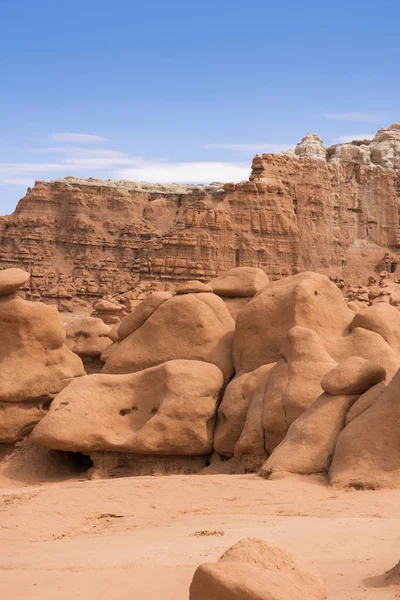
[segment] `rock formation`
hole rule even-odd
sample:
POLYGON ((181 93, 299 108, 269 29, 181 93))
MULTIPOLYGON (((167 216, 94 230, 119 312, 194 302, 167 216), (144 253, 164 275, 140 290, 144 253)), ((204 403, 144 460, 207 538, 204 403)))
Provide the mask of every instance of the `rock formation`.
POLYGON ((264 272, 241 266, 210 281, 209 285, 193 280, 179 285, 174 293, 167 291, 149 293, 133 311, 111 326, 98 318, 64 315, 66 333, 55 308, 23 300, 17 294, 30 275, 16 268, 0 272, 0 319, 3 339, 0 372, 3 382, 0 394, 0 442, 12 443, 30 433, 31 442, 54 451, 85 454, 95 476, 147 473, 155 470, 192 472, 205 467, 212 453, 231 462, 233 470, 260 470, 266 478, 320 473, 328 474, 333 485, 360 487, 400 486, 396 405, 400 370, 400 315, 396 306, 380 302, 354 314, 336 285, 322 274, 305 272, 270 283, 264 272), (234 322, 224 301, 230 298, 247 300, 234 322))
POLYGON ((65 325, 66 335, 65 345, 81 358, 87 374, 98 372, 102 370, 104 363, 100 358, 113 341, 109 338, 111 326, 106 325, 100 318, 71 316, 64 313, 63 317, 65 325))
POLYGON ((310 600, 326 600, 327 594, 324 582, 320 576, 314 572, 310 566, 295 559, 291 553, 264 541, 252 538, 241 540, 225 552, 216 563, 208 563, 200 565, 195 572, 190 588, 190 600, 302 600, 306 598, 310 600))
POLYGON ((90 454, 97 451, 127 452, 134 454, 173 456, 204 456, 211 453, 213 442, 213 430, 219 392, 223 385, 223 375, 215 365, 193 360, 174 360, 130 375, 115 375, 97 374, 88 376, 72 382, 53 402, 48 413, 35 429, 31 437, 32 442, 52 449, 90 454))
POLYGON ((73 378, 85 375, 81 360, 65 346, 65 332, 59 315, 56 309, 42 304, 25 301, 17 296, 16 292, 29 279, 29 274, 19 269, 11 269, 0 272, 0 402, 0 443, 11 443, 28 434, 37 422, 44 416, 52 399, 73 378))
POLYGON ((278 155, 264 154, 253 159, 250 181, 206 186, 160 185, 80 179, 71 177, 51 182, 38 181, 21 201, 12 215, 0 218, 0 267, 22 266, 32 274, 24 289, 28 298, 45 300, 62 308, 79 312, 107 294, 127 295, 137 286, 151 287, 156 282, 159 291, 169 291, 168 284, 194 279, 207 281, 236 266, 261 268, 272 280, 306 270, 324 273, 337 282, 358 285, 377 275, 384 252, 397 253, 400 246, 399 211, 400 167, 400 123, 379 131, 373 140, 339 145, 326 149, 316 134, 306 136, 294 152, 278 155))

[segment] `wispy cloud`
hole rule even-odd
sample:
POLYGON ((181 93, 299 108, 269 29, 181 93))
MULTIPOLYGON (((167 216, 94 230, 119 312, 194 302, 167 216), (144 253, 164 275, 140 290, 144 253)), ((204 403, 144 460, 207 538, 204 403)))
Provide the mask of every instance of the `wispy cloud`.
POLYGON ((118 179, 124 179, 142 181, 166 183, 209 183, 214 181, 237 182, 248 179, 250 172, 250 165, 241 163, 229 162, 183 162, 149 161, 143 161, 132 168, 116 170, 114 174, 118 179))
POLYGON ((83 133, 54 133, 48 135, 48 140, 53 141, 71 143, 97 143, 107 141, 107 138, 101 136, 83 133))
POLYGON ((122 179, 166 183, 209 183, 213 181, 241 181, 248 178, 250 174, 250 163, 217 161, 175 162, 162 158, 151 160, 147 160, 140 157, 131 157, 121 152, 104 149, 96 149, 68 146, 57 146, 33 150, 36 154, 53 155, 56 160, 41 162, 37 161, 27 162, 0 163, 0 183, 4 183, 26 186, 32 185, 35 179, 51 179, 75 174, 83 176, 95 175, 103 178, 122 179))
POLYGON ((206 148, 211 149, 221 149, 234 151, 253 152, 261 151, 264 152, 274 152, 288 149, 295 146, 295 144, 291 145, 280 144, 270 143, 265 143, 262 142, 258 143, 245 144, 227 143, 214 143, 206 145, 206 148))
POLYGON ((370 140, 374 138, 375 134, 376 133, 362 133, 360 134, 351 134, 339 136, 334 139, 335 143, 348 143, 354 140, 370 140))
POLYGON ((31 186, 32 184, 32 179, 26 178, 21 178, 23 177, 19 178, 10 178, 0 179, 0 183, 20 186, 27 187, 31 186))
POLYGON ((328 120, 343 121, 359 122, 374 121, 381 121, 385 116, 381 113, 354 112, 343 112, 341 113, 323 113, 321 116, 328 120))
POLYGON ((86 157, 90 156, 109 157, 111 156, 116 157, 122 157, 127 155, 119 151, 107 149, 108 148, 93 148, 70 146, 61 146, 57 147, 51 146, 49 147, 45 147, 29 149, 24 150, 24 152, 28 152, 36 154, 62 154, 74 156, 82 156, 86 157))

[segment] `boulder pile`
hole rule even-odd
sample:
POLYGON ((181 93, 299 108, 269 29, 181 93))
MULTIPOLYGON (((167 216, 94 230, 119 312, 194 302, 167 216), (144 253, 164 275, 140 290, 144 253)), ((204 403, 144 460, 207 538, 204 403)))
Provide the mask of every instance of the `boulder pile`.
POLYGON ((123 465, 123 472, 134 473, 139 462, 155 460, 167 470, 192 471, 223 460, 233 472, 258 471, 267 478, 315 474, 325 474, 333 485, 359 488, 400 487, 400 416, 397 399, 400 388, 400 314, 396 306, 378 302, 355 314, 348 306, 339 289, 325 276, 308 271, 270 283, 260 269, 236 268, 206 284, 190 280, 172 292, 163 291, 151 293, 130 313, 112 326, 94 318, 74 319, 67 326, 67 343, 87 364, 88 356, 97 359, 101 372, 84 375, 81 359, 65 347, 65 336, 56 310, 40 304, 31 304, 12 294, 25 282, 23 276, 6 270, 0 274, 0 318, 4 337, 0 366, 3 384, 0 401, 8 406, 1 423, 4 443, 20 438, 22 432, 34 428, 29 438, 34 444, 51 450, 84 454, 94 463, 93 474, 121 474, 118 465, 123 465), (226 299, 245 299, 234 321, 226 299))

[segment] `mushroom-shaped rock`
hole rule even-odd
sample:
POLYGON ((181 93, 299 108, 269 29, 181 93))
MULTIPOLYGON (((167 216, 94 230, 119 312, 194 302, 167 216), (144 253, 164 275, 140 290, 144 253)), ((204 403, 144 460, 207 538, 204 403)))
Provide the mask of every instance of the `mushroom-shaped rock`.
POLYGON ((360 357, 354 356, 341 363, 326 374, 321 381, 321 386, 324 391, 333 396, 345 394, 344 395, 362 394, 371 387, 386 379, 386 370, 378 364, 364 359, 360 357))
POLYGON ((59 313, 55 308, 39 303, 25 301, 18 297, 12 296, 0 297, 0 402, 19 402, 50 398, 64 387, 70 378, 85 375, 81 359, 67 348, 64 344, 66 334, 59 313))
POLYGON ((371 489, 376 489, 382 487, 400 487, 400 434, 400 370, 380 395, 373 405, 352 421, 343 429, 338 438, 329 475, 331 484, 343 487, 351 487, 371 489))
POLYGON ((250 267, 236 267, 225 272, 217 278, 211 280, 209 284, 216 295, 224 297, 252 297, 260 290, 266 287, 269 283, 269 279, 267 275, 262 269, 250 267))
POLYGON ((103 370, 104 373, 132 373, 173 359, 200 360, 212 363, 219 367, 227 380, 233 375, 232 350, 232 342, 234 322, 221 298, 211 293, 200 293, 175 296, 161 303, 142 325, 121 341, 109 357, 103 370))
POLYGON ((124 306, 123 306, 117 302, 108 300, 107 298, 102 298, 95 303, 93 307, 94 311, 92 314, 92 316, 101 318, 106 325, 112 325, 120 322, 122 314, 124 310, 124 306))
POLYGON ((18 268, 11 268, 11 269, 0 270, 0 296, 6 296, 14 294, 23 286, 28 282, 30 278, 30 274, 23 270, 18 268))
POLYGON ((288 551, 264 541, 252 538, 241 540, 223 554, 217 563, 208 563, 200 565, 195 572, 190 588, 189 600, 325 600, 327 596, 325 585, 321 577, 311 569, 309 565, 299 561, 288 551))
POLYGON ((81 358, 84 364, 87 373, 99 372, 105 364, 99 359, 103 352, 111 345, 111 341, 109 337, 111 327, 104 323, 102 319, 91 317, 77 317, 69 319, 65 327, 67 337, 65 345, 81 358))
POLYGON ((35 444, 57 450, 78 451, 89 454, 95 451, 106 450, 138 454, 175 456, 184 455, 205 455, 211 452, 215 417, 220 390, 223 384, 223 375, 215 365, 198 361, 175 360, 130 375, 111 375, 99 374, 89 375, 73 382, 55 398, 46 417, 35 427, 30 438, 35 444))
POLYGON ((176 285, 175 289, 175 293, 178 295, 192 293, 211 293, 213 292, 212 288, 208 285, 200 281, 196 280, 190 280, 176 285))

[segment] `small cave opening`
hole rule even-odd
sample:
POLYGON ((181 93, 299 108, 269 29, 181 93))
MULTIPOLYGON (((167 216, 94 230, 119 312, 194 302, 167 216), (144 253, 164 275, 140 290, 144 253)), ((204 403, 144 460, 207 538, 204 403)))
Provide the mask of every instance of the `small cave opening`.
POLYGON ((53 450, 49 452, 51 456, 55 459, 62 465, 68 469, 72 473, 84 473, 88 471, 93 466, 93 462, 89 456, 84 454, 80 452, 66 451, 59 451, 53 450))

